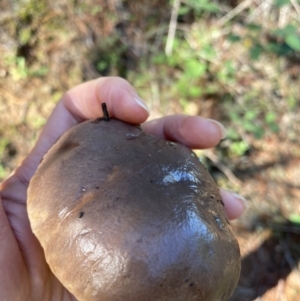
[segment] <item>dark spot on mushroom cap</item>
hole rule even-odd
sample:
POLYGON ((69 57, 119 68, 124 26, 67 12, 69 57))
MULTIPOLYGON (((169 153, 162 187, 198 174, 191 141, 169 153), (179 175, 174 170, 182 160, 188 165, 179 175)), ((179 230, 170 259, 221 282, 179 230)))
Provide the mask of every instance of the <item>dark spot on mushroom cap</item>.
POLYGON ((155 301, 226 300, 231 295, 239 278, 240 266, 240 256, 238 244, 232 233, 217 186, 196 156, 187 148, 179 144, 174 145, 145 133, 135 126, 111 118, 108 122, 83 122, 65 133, 47 153, 30 183, 28 194, 28 212, 32 228, 44 249, 46 258, 54 274, 70 291, 80 301, 112 301, 116 300, 129 301, 155 301), (124 139, 129 132, 136 139, 124 139))

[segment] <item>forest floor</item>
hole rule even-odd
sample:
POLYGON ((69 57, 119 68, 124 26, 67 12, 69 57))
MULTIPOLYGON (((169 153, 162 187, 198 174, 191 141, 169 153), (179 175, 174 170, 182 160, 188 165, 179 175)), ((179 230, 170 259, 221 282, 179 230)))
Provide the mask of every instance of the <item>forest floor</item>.
POLYGON ((300 291, 300 91, 300 41, 300 5, 297 0, 217 2, 199 1, 182 1, 180 6, 175 38, 168 36, 172 9, 176 12, 174 6, 161 1, 120 1, 89 0, 82 3, 75 1, 43 1, 31 0, 13 1, 3 0, 0 4, 0 181, 8 176, 22 161, 33 146, 39 133, 62 94, 75 85, 100 76, 115 75, 122 76, 132 83, 149 106, 152 118, 174 113, 197 114, 219 120, 228 128, 228 137, 212 150, 203 150, 199 153, 220 187, 236 190, 248 200, 249 207, 242 217, 231 223, 240 244, 242 259, 242 271, 239 283, 231 301, 299 301, 300 291), (172 46, 172 53, 166 54, 165 47, 166 43, 172 46))

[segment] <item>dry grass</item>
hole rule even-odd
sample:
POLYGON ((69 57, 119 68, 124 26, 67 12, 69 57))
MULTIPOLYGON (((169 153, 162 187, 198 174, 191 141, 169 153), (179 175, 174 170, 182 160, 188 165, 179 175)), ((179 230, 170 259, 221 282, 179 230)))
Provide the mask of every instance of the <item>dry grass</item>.
MULTIPOLYGON (((222 121, 229 130, 229 137, 213 150, 202 152, 210 170, 220 186, 237 190, 249 200, 249 210, 233 226, 239 240, 243 257, 243 268, 240 282, 231 301, 249 300, 274 301, 297 301, 300 293, 300 263, 299 225, 288 220, 291 214, 300 214, 300 174, 299 170, 300 156, 299 136, 300 132, 300 53, 296 51, 281 55, 265 49, 258 58, 251 59, 249 55, 257 42, 266 47, 273 41, 276 45, 285 45, 282 38, 273 39, 272 31, 292 24, 298 28, 300 20, 300 8, 298 0, 292 0, 286 5, 278 8, 275 1, 252 0, 223 2, 218 3, 220 10, 217 14, 211 14, 204 10, 198 14, 191 10, 179 16, 176 26, 176 37, 172 42, 172 54, 168 58, 164 53, 170 23, 171 7, 158 1, 101 1, 85 1, 85 5, 72 1, 31 1, 1 1, 0 7, 0 179, 6 177, 22 160, 34 145, 38 134, 59 98, 66 90, 79 83, 103 75, 120 75, 125 77, 136 87, 151 109, 152 118, 167 114, 178 113, 198 114, 222 121), (241 38, 238 43, 234 43, 227 39, 230 33, 241 38), (261 27, 258 31, 252 31, 246 26, 250 23, 255 23, 261 27), (191 94, 194 87, 202 89, 191 94), (198 61, 196 70, 191 68, 198 61), (191 65, 185 63, 192 58, 191 65), (195 72, 195 76, 190 76, 189 72, 195 72), (200 74, 199 69, 204 68, 204 72, 200 74)), ((186 2, 181 1, 181 7, 187 7, 186 2)))

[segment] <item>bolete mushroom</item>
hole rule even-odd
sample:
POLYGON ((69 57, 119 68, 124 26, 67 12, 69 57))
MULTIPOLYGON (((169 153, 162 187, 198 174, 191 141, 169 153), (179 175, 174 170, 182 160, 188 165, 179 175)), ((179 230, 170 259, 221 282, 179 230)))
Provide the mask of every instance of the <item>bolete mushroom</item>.
POLYGON ((46 259, 52 271, 65 287, 80 301, 223 301, 228 300, 238 281, 240 270, 240 256, 239 247, 227 220, 219 190, 211 177, 194 153, 185 146, 160 139, 142 131, 139 126, 106 117, 95 120, 83 122, 66 132, 46 154, 30 183, 28 194, 28 211, 32 229, 43 247, 46 259))

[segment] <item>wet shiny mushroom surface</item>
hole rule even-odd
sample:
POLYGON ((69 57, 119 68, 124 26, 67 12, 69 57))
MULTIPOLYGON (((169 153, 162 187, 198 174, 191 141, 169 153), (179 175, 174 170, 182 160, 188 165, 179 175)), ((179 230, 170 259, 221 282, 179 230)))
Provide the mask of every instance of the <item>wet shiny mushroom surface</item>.
POLYGON ((52 271, 67 289, 80 301, 168 301, 187 301, 191 300, 218 301, 228 300, 238 281, 240 270, 240 252, 226 216, 218 188, 209 174, 193 152, 185 146, 157 138, 142 131, 140 127, 114 119, 107 120, 99 119, 81 123, 65 133, 47 153, 30 183, 28 195, 28 211, 32 229, 44 249, 46 258, 52 271))

